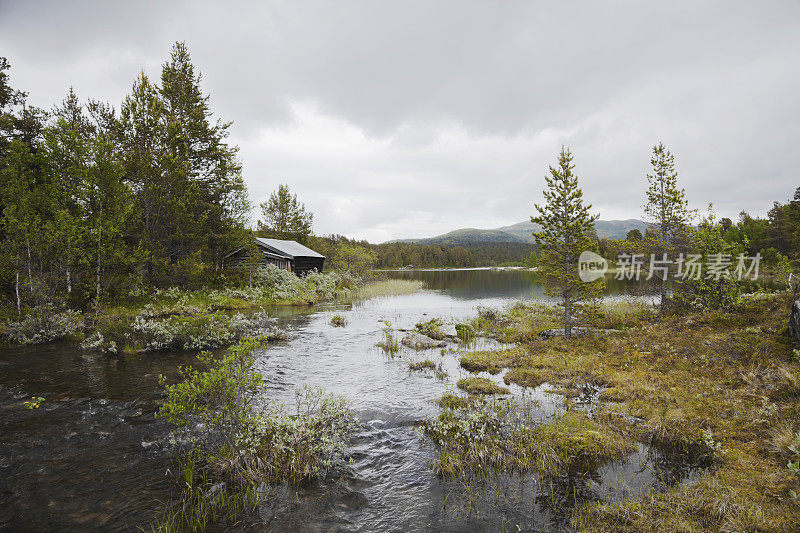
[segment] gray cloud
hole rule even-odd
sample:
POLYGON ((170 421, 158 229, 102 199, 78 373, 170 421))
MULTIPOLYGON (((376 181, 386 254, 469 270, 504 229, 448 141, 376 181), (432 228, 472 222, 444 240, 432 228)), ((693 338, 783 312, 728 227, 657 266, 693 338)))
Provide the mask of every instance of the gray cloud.
POLYGON ((155 77, 174 40, 186 40, 219 116, 234 121, 232 141, 239 144, 252 199, 260 201, 281 182, 287 182, 317 215, 315 229, 375 239, 430 235, 461 226, 489 227, 526 219, 539 197, 545 172, 562 144, 572 147, 586 197, 605 218, 640 216, 651 146, 662 139, 673 152, 690 201, 699 208, 712 201, 720 215, 733 217, 742 209, 764 214, 774 200, 785 200, 798 184, 800 125, 800 6, 795 2, 756 3, 723 1, 696 3, 593 2, 548 4, 527 2, 328 2, 124 4, 5 3, 0 6, 0 50, 11 59, 14 85, 29 91, 33 104, 50 107, 74 84, 80 94, 119 103, 140 69, 155 77))

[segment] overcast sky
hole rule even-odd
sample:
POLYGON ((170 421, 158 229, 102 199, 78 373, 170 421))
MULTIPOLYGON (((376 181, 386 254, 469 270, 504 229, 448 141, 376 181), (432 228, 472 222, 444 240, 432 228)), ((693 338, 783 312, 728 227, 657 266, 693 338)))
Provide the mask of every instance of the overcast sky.
POLYGON ((80 97, 106 100, 118 107, 140 70, 157 79, 174 40, 186 41, 217 116, 233 122, 231 142, 238 145, 251 200, 259 204, 281 183, 287 183, 314 214, 314 231, 319 234, 339 233, 376 242, 397 238, 433 236, 459 227, 491 228, 528 219, 540 198, 548 165, 554 163, 561 145, 570 146, 586 198, 604 219, 640 218, 652 145, 662 140, 675 156, 680 179, 693 208, 713 202, 718 215, 734 218, 742 210, 764 215, 775 200, 786 201, 800 184, 800 1, 641 2, 441 2, 437 1, 223 2, 51 2, 0 0, 0 54, 11 61, 12 86, 29 92, 29 103, 50 109, 73 86, 80 97))

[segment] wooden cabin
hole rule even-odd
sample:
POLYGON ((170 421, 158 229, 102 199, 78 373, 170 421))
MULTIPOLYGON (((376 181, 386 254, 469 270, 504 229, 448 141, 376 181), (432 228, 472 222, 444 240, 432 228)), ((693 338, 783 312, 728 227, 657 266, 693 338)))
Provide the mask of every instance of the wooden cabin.
MULTIPOLYGON (((300 277, 314 270, 322 273, 325 257, 305 246, 295 241, 264 238, 259 237, 255 239, 256 248, 259 254, 259 264, 263 266, 271 264, 294 273, 300 277)), ((250 259, 250 248, 242 247, 225 257, 225 266, 233 268, 246 266, 250 259)))

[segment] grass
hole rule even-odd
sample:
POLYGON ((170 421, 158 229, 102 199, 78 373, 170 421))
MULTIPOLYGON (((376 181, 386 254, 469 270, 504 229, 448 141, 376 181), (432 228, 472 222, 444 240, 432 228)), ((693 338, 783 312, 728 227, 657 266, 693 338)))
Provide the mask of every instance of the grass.
POLYGON ((408 366, 411 371, 436 370, 438 365, 433 361, 429 359, 426 359, 422 361, 416 361, 410 362, 408 366))
POLYGON ((582 411, 569 411, 556 421, 542 426, 532 419, 532 405, 522 404, 509 400, 487 400, 481 397, 461 397, 448 392, 435 402, 443 409, 438 418, 426 424, 425 430, 439 447, 439 453, 434 458, 434 468, 441 476, 456 476, 467 479, 495 472, 537 472, 554 474, 574 464, 599 464, 625 455, 635 449, 634 441, 601 422, 591 419, 582 411))
POLYGON ((596 432, 682 447, 697 456, 706 456, 714 464, 709 474, 694 483, 614 504, 590 503, 578 510, 572 518, 577 529, 589 531, 746 531, 792 531, 800 521, 800 503, 792 495, 800 493, 800 476, 788 467, 790 436, 800 432, 800 364, 785 330, 791 303, 789 295, 779 294, 768 297, 742 298, 732 310, 659 315, 646 308, 625 305, 603 311, 598 316, 599 326, 623 330, 620 334, 542 341, 526 333, 544 326, 549 317, 534 309, 531 317, 520 317, 518 308, 477 319, 486 323, 523 328, 512 337, 522 340, 516 349, 468 354, 466 365, 481 370, 508 368, 504 381, 532 387, 544 381, 568 392, 589 384, 603 388, 596 418, 599 428, 580 422, 593 433, 577 442, 562 435, 548 442, 564 442, 567 448, 598 445, 596 432))
POLYGON ((458 388, 470 394, 490 395, 499 394, 509 394, 510 391, 505 387, 500 386, 485 378, 474 377, 458 379, 457 386, 458 388))
POLYGON ((382 329, 384 336, 383 340, 376 345, 383 350, 388 355, 393 356, 400 351, 401 347, 400 343, 395 336, 394 330, 389 322, 385 322, 385 325, 382 329))
POLYGON ((416 323, 415 330, 421 334, 436 340, 444 340, 445 335, 441 328, 443 322, 437 318, 433 318, 427 321, 423 321, 416 323))
POLYGON ((515 349, 501 351, 488 351, 470 352, 461 356, 460 361, 461 367, 471 372, 480 372, 485 371, 495 375, 501 371, 502 366, 505 366, 516 358, 515 349))
POLYGON ((347 324, 347 320, 344 316, 340 315, 335 315, 330 319, 330 324, 335 327, 345 327, 347 324))
POLYGON ((378 297, 395 296, 413 293, 423 289, 425 286, 424 282, 416 280, 410 280, 388 279, 365 284, 356 291, 354 299, 369 299, 378 297))

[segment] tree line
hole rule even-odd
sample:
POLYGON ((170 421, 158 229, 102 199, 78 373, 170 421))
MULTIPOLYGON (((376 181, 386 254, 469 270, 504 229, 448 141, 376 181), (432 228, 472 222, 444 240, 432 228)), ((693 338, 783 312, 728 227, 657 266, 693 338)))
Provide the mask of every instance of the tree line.
MULTIPOLYGON (((643 265, 645 274, 657 283, 662 311, 683 307, 720 309, 732 305, 741 293, 742 281, 729 274, 738 256, 743 265, 745 256, 756 257, 772 269, 778 280, 791 287, 791 274, 800 258, 800 187, 788 203, 775 202, 766 219, 755 218, 743 211, 736 225, 728 218, 717 220, 710 203, 704 216, 689 208, 684 189, 679 185, 673 155, 660 143, 653 148, 651 162, 652 171, 646 175, 648 186, 643 212, 648 226, 644 235, 638 230, 631 230, 623 241, 596 238, 595 221, 599 215, 591 214, 591 204, 586 204, 574 168, 572 153, 563 146, 556 167, 551 166, 545 180, 544 205, 534 205, 537 212, 530 220, 543 228, 534 235, 541 248, 538 270, 548 295, 557 298, 563 310, 562 321, 565 336, 570 336, 577 320, 586 320, 588 305, 602 293, 603 278, 588 276, 581 269, 580 259, 585 252, 597 252, 612 260, 622 256, 649 256, 649 261, 643 265), (701 266, 715 260, 718 264, 715 272, 688 276, 681 272, 683 260, 689 253, 701 266)), ((747 272, 754 266, 752 259, 747 272)))
POLYGON ((82 101, 72 89, 51 111, 27 105, 27 94, 11 86, 8 60, 0 57, 0 259, 0 277, 6 298, 11 298, 16 308, 56 301, 82 306, 150 285, 179 284, 213 275, 222 265, 222 259, 236 242, 244 242, 250 205, 235 148, 227 143, 229 124, 213 117, 208 96, 201 91, 201 75, 195 70, 185 44, 176 42, 157 82, 142 71, 118 110, 108 104, 92 100, 82 101))

